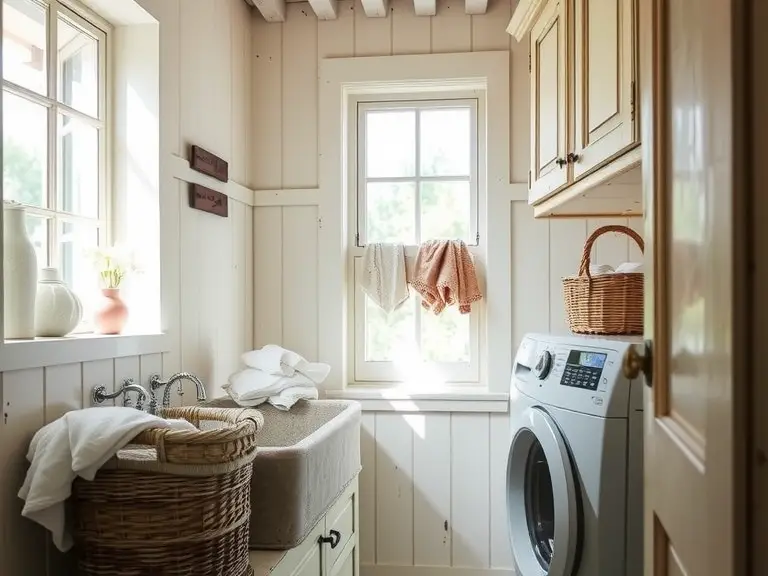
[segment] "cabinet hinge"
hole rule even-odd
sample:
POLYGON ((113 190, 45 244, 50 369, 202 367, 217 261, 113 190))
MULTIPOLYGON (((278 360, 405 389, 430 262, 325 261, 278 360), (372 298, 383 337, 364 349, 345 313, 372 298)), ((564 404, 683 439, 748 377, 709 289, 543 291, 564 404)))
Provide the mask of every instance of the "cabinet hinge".
POLYGON ((356 247, 360 247, 360 236, 358 231, 355 236, 355 245, 356 247))
POLYGON ((631 92, 630 97, 630 107, 631 121, 634 122, 636 114, 636 102, 635 85, 635 81, 633 80, 630 87, 631 92))
POLYGON ((528 60, 529 70, 529 74, 530 74, 532 70, 531 57, 531 52, 529 49, 528 60))
POLYGON ((532 175, 531 177, 531 172, 529 169, 528 176, 528 185, 529 191, 531 188, 531 181, 532 175))
POLYGON ((480 234, 478 231, 476 234, 476 245, 479 246, 480 244, 480 234))

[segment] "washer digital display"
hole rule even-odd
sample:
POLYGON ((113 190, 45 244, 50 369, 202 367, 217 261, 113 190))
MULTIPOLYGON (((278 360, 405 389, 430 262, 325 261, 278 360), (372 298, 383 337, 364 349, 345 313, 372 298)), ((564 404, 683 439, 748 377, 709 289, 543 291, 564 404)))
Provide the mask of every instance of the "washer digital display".
POLYGON ((571 350, 568 355, 565 369, 561 381, 561 385, 594 391, 597 389, 600 377, 607 358, 607 354, 603 353, 575 350, 571 350))

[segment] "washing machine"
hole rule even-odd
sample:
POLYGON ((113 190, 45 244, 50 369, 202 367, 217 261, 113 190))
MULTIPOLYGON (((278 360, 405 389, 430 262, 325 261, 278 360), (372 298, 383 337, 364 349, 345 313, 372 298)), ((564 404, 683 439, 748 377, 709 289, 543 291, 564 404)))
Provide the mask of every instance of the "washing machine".
POLYGON ((518 576, 642 576, 643 505, 642 501, 643 439, 643 383, 641 379, 630 381, 622 374, 622 359, 629 346, 642 343, 640 338, 610 338, 529 334, 523 340, 516 354, 510 388, 511 439, 507 464, 507 513, 510 539, 518 576))

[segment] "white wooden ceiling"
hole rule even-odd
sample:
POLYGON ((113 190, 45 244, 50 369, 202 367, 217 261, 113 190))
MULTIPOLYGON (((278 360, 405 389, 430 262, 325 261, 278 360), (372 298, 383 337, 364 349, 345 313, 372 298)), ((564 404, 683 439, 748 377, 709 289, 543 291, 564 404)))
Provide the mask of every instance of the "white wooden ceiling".
MULTIPOLYGON (((244 0, 249 4, 256 7, 268 22, 283 22, 285 18, 285 2, 299 2, 305 0, 244 0)), ((336 19, 338 13, 337 0, 308 0, 318 19, 325 20, 336 19)), ((360 0, 364 11, 367 17, 386 17, 388 10, 388 0, 360 0)), ((413 0, 415 13, 419 16, 436 16, 437 0, 413 0)), ((488 0, 465 0, 465 13, 473 15, 483 14, 487 11, 488 0)))

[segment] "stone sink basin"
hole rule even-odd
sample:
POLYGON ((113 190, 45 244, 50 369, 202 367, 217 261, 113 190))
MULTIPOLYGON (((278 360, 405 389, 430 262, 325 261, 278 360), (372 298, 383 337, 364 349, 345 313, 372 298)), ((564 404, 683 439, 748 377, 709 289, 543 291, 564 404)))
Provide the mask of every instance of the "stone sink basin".
MULTIPOLYGON (((259 432, 257 456, 254 461, 251 489, 251 503, 250 548, 255 549, 290 549, 300 543, 360 470, 360 406, 357 402, 338 400, 299 401, 290 411, 281 411, 267 404, 256 407, 264 415, 264 428, 259 432)), ((204 406, 237 408, 236 404, 227 397, 204 402, 204 406)))

